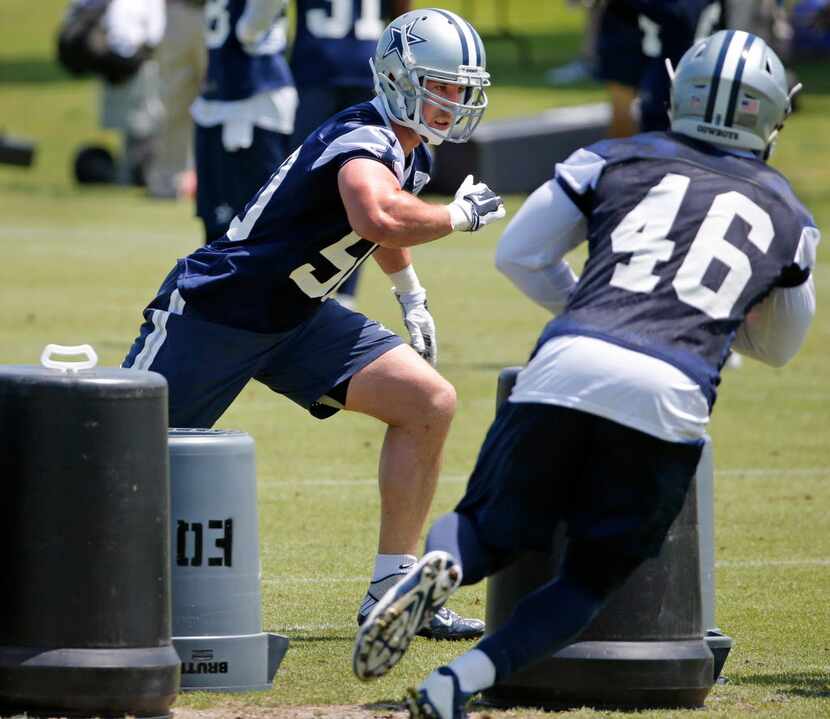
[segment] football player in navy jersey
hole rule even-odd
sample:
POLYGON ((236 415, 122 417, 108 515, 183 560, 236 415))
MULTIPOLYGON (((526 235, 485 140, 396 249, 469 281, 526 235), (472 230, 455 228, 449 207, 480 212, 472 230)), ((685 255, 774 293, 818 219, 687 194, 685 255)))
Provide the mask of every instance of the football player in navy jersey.
POLYGON ((598 74, 607 84, 612 100, 612 113, 611 137, 624 137, 640 131, 666 130, 669 126, 666 111, 669 99, 670 84, 665 72, 664 62, 667 58, 675 65, 696 39, 703 38, 722 26, 723 0, 609 0, 603 10, 598 35, 598 74), (632 116, 631 105, 639 98, 639 122, 632 116))
MULTIPOLYGON (((306 137, 329 117, 351 105, 369 100, 374 94, 372 71, 369 64, 384 26, 383 16, 396 17, 408 11, 412 4, 407 0, 296 0, 296 31, 291 54, 291 66, 297 88, 299 103, 291 146, 300 146, 306 137)), ((343 304, 354 306, 358 280, 362 268, 358 268, 338 287, 337 300, 343 304)))
MULTIPOLYGON (((170 427, 211 427, 252 377, 324 419, 342 408, 372 416, 388 424, 380 461, 381 519, 379 549, 372 581, 357 616, 360 623, 387 588, 414 562, 417 543, 435 489, 444 443, 455 408, 454 388, 436 372, 437 342, 425 292, 412 266, 409 247, 441 238, 455 231, 475 231, 504 216, 503 201, 483 183, 466 178, 449 205, 427 204, 416 197, 429 179, 431 157, 422 140, 466 142, 486 109, 489 80, 482 43, 473 27, 456 14, 433 9, 403 15, 392 22, 381 36, 373 61, 378 97, 340 112, 315 131, 282 164, 231 223, 227 234, 178 261, 144 313, 145 320, 123 366, 160 372, 168 380, 170 427), (327 297, 370 254, 391 279, 416 351, 379 324, 327 297)), ((422 632, 430 637, 454 639, 481 635, 484 623, 462 618, 445 608, 422 632)))
POLYGON ((671 131, 648 133, 582 148, 556 167, 555 176, 532 194, 508 226, 497 249, 496 264, 526 295, 555 314, 488 432, 466 492, 455 511, 439 519, 429 531, 424 558, 382 598, 359 631, 354 652, 354 670, 361 679, 382 675, 401 659, 413 632, 458 586, 476 583, 527 550, 548 551, 558 523, 566 523, 569 541, 559 576, 523 599, 505 624, 467 653, 429 675, 409 702, 412 717, 464 718, 467 698, 573 641, 643 560, 656 555, 681 507, 696 469, 722 366, 731 346, 774 367, 785 364, 801 347, 816 308, 812 270, 820 234, 785 178, 764 162, 792 106, 783 65, 762 39, 740 31, 722 31, 693 45, 672 72, 671 131), (589 255, 578 281, 563 256, 587 239, 589 255))
POLYGON ((296 30, 290 62, 299 98, 293 141, 294 146, 301 144, 310 132, 335 113, 351 105, 371 99, 373 95, 373 78, 369 63, 374 54, 377 42, 384 28, 383 9, 389 4, 390 13, 387 17, 396 17, 409 11, 410 0, 393 0, 389 2, 378 0, 296 0, 296 30))
POLYGON ((205 7, 205 40, 208 52, 207 72, 201 93, 190 109, 195 124, 196 212, 204 224, 205 244, 217 239, 226 232, 230 223, 288 155, 297 102, 297 95, 289 67, 283 54, 286 46, 286 0, 207 0, 205 7))

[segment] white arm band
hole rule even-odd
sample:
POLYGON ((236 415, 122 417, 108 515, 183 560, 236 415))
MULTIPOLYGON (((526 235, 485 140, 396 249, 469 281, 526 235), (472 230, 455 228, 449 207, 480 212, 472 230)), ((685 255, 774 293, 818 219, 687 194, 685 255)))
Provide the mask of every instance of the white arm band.
POLYGON ((393 284, 394 291, 398 294, 403 294, 423 289, 416 274, 413 266, 410 264, 400 271, 392 273, 388 275, 393 284))
POLYGON ((804 341, 815 312, 816 303, 814 282, 811 275, 805 283, 795 287, 777 287, 752 310, 738 330, 732 346, 736 350, 748 356, 775 367, 783 366, 795 356, 804 341))
POLYGON ((499 241, 495 261, 497 268, 503 273, 528 297, 555 314, 562 310, 577 279, 567 262, 563 258, 566 253, 585 239, 587 225, 584 216, 554 180, 550 180, 532 193, 513 218, 499 241))

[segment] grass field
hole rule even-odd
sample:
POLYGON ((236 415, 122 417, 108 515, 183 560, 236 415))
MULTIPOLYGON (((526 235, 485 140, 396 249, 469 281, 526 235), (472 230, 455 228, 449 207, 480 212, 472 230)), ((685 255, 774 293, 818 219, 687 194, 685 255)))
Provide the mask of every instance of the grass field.
MULTIPOLYGON (((778 371, 747 361, 739 371, 727 372, 711 427, 716 459, 716 519, 718 624, 738 642, 725 669, 730 683, 714 688, 705 710, 694 716, 830 717, 830 374, 827 357, 830 352, 830 261, 823 245, 816 272, 819 310, 810 338, 792 365, 778 371)), ((173 262, 199 244, 201 231, 187 203, 150 202, 138 189, 78 189, 69 180, 69 160, 79 142, 115 139, 97 129, 95 83, 68 78, 53 63, 53 36, 64 0, 41 0, 35 13, 24 0, 5 0, 0 6, 0 129, 38 141, 37 165, 28 170, 0 166, 0 363, 33 365, 45 343, 94 344, 104 365, 119 365, 137 330, 142 309, 173 262)), ((342 716, 351 711, 328 706, 363 705, 363 716, 396 717, 396 701, 432 667, 447 661, 463 647, 419 641, 393 675, 373 684, 360 684, 349 672, 354 616, 375 551, 378 505, 374 479, 383 427, 370 419, 342 415, 323 423, 258 386, 249 386, 220 422, 221 427, 246 429, 257 441, 265 629, 288 634, 293 642, 271 692, 239 696, 193 694, 181 697, 177 705, 188 713, 211 709, 235 716, 300 716, 294 707, 313 705, 303 716, 342 716)), ((491 267, 498 228, 474 235, 455 235, 416 251, 417 265, 439 328, 441 370, 458 390, 459 406, 433 511, 442 514, 457 500, 492 413, 497 369, 524 361, 546 316, 522 297, 491 267)), ((554 91, 541 82, 545 68, 571 59, 580 42, 581 15, 563 2, 537 3, 527 0, 506 3, 509 25, 529 50, 502 39, 488 43, 494 80, 489 118, 603 98, 596 85, 554 91)), ((819 64, 798 68, 807 86, 798 112, 785 130, 773 163, 787 174, 821 226, 830 226, 830 69, 819 64)), ((373 267, 364 276, 360 306, 388 326, 402 330, 397 307, 382 275, 373 267)), ((453 10, 475 5, 474 20, 488 33, 498 28, 497 3, 445 2, 453 10)), ((454 609, 483 617, 484 585, 457 594, 454 609)), ((486 712, 493 717, 538 717, 536 711, 486 712)), ((566 717, 617 716, 583 708, 566 717)), ((644 712, 645 717, 692 716, 678 712, 644 712)), ((509 197, 508 212, 516 211, 523 198, 509 197)))

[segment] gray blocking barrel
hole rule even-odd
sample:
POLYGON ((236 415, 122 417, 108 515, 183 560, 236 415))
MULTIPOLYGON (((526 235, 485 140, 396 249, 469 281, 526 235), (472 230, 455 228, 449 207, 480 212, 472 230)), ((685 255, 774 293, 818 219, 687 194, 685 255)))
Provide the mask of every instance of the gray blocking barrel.
POLYGON ((179 660, 171 642, 169 552, 169 484, 167 450, 167 385, 156 373, 119 369, 93 369, 95 358, 93 348, 48 346, 43 359, 50 367, 0 366, 0 546, 5 547, 0 594, 0 715, 25 713, 31 716, 105 717, 166 717, 179 689, 179 660), (58 362, 51 355, 85 352, 90 359, 82 363, 58 362))
POLYGON ((171 473, 171 515, 173 626, 173 640, 182 662, 182 690, 245 691, 269 689, 288 646, 288 638, 262 632, 261 596, 254 440, 247 434, 240 431, 196 429, 170 429, 169 446, 171 473))
POLYGON ((727 636, 716 626, 715 615, 715 549, 714 526, 714 470, 713 447, 711 440, 707 437, 698 467, 696 477, 697 504, 698 510, 698 527, 702 607, 702 624, 706 631, 705 640, 714 658, 713 674, 715 681, 719 679, 727 657, 734 643, 731 637, 727 636))
MULTIPOLYGON (((734 644, 733 639, 725 634, 717 627, 715 619, 715 575, 714 512, 714 469, 713 444, 707 436, 696 474, 696 478, 698 541, 700 564, 701 607, 702 625, 705 629, 705 640, 714 657, 713 674, 715 682, 719 679, 726 660, 734 644)), ((500 407, 510 394, 518 374, 522 367, 514 366, 502 369, 498 378, 496 408, 500 407)))
MULTIPOLYGON (((702 615, 700 550, 698 540, 698 477, 670 531, 658 557, 646 561, 620 589, 575 642, 487 691, 484 698, 497 706, 524 704, 554 707, 584 705, 626 707, 701 707, 714 681, 714 658, 705 640, 702 615)), ((487 632, 493 632, 506 621, 518 601, 557 574, 567 542, 563 531, 558 532, 550 553, 529 553, 489 579, 487 593, 487 632)), ((499 377, 497 407, 508 397, 520 367, 505 368, 499 377)), ((711 471, 711 460, 701 466, 711 471)))

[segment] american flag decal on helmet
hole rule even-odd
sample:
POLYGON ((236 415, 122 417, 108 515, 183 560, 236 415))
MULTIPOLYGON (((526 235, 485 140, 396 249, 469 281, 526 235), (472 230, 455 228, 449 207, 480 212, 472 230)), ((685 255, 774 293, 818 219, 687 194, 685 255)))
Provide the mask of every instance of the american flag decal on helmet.
POLYGON ((741 99, 739 108, 741 113, 753 114, 757 115, 760 111, 760 101, 755 98, 745 97, 741 99))

